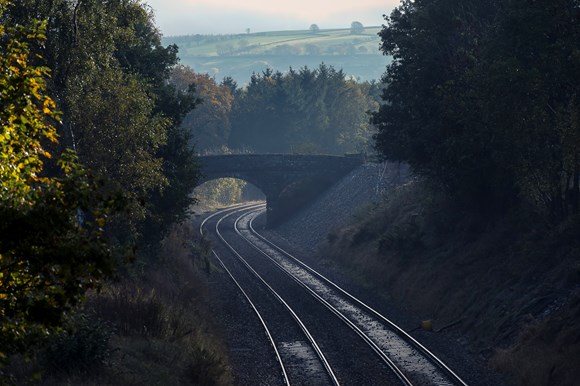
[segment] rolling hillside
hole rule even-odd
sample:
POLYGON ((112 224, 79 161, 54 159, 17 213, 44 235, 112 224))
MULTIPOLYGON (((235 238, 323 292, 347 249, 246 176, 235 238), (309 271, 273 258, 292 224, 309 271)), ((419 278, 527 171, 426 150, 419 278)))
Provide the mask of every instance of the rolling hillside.
POLYGON ((240 85, 247 84, 253 72, 260 72, 270 68, 284 72, 291 67, 296 69, 306 66, 313 68, 323 62, 343 70, 346 74, 362 81, 379 80, 389 60, 379 50, 380 39, 377 34, 381 27, 367 27, 361 34, 352 34, 350 29, 338 29, 313 31, 307 30, 265 32, 231 35, 196 35, 165 37, 163 44, 177 44, 180 49, 181 62, 201 73, 208 73, 220 80, 227 76, 234 78, 240 85))

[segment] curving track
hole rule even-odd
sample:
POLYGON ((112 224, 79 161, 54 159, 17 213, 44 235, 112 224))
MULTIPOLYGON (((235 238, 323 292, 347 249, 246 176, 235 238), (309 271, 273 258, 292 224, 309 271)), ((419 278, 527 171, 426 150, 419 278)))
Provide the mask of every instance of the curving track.
POLYGON ((260 320, 280 365, 284 383, 306 385, 326 384, 429 385, 466 385, 463 381, 446 365, 422 345, 385 317, 289 253, 267 240, 255 230, 252 221, 265 210, 263 204, 234 207, 214 214, 205 219, 200 228, 200 232, 213 218, 220 218, 215 223, 215 234, 226 247, 227 253, 222 253, 221 259, 214 250, 215 256, 242 292, 260 320))
POLYGON ((214 217, 221 215, 215 226, 215 233, 231 253, 246 268, 247 272, 242 272, 233 260, 220 257, 215 250, 211 250, 214 256, 228 275, 236 285, 250 305, 261 324, 269 341, 280 367, 282 379, 285 384, 339 385, 337 378, 318 344, 295 311, 284 300, 244 259, 226 240, 220 232, 219 227, 222 222, 232 215, 253 208, 262 208, 263 204, 255 206, 250 205, 218 212, 205 219, 200 226, 200 233, 203 233, 203 226, 214 217), (270 295, 279 303, 274 305, 268 297, 256 290, 261 286, 269 291, 270 295), (293 319, 294 323, 288 323, 287 314, 293 319), (257 282, 253 281, 246 273, 250 273, 257 282))

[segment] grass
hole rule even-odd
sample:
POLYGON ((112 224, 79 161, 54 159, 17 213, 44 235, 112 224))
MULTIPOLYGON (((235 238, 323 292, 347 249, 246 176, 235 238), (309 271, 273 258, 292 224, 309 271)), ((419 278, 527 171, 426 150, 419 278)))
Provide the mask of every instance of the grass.
POLYGON ((278 31, 259 33, 222 36, 220 41, 213 41, 218 38, 214 36, 205 40, 195 36, 165 37, 162 44, 178 44, 181 63, 189 66, 199 73, 206 73, 220 80, 227 76, 231 77, 241 86, 249 83, 252 73, 260 73, 268 68, 283 72, 288 71, 290 66, 296 69, 304 67, 315 68, 324 63, 343 70, 346 75, 351 76, 362 81, 380 80, 390 59, 383 56, 379 50, 380 37, 377 35, 381 27, 367 27, 363 34, 351 35, 349 29, 323 30, 316 34, 309 31, 278 31))
POLYGON ((41 381, 34 383, 45 386, 62 385, 228 385, 232 383, 225 346, 221 340, 209 309, 209 295, 206 289, 206 261, 203 254, 203 245, 190 222, 175 227, 164 241, 157 261, 147 264, 143 274, 137 278, 126 278, 117 282, 107 284, 100 293, 91 294, 83 308, 78 312, 70 326, 45 349, 37 353, 35 362, 27 363, 21 359, 13 364, 16 384, 23 384, 35 374, 43 375, 41 381))
POLYGON ((227 35, 220 41, 212 41, 200 42, 196 41, 194 36, 164 37, 163 44, 178 44, 182 58, 204 56, 218 56, 218 46, 228 44, 241 49, 237 51, 235 55, 250 55, 263 54, 267 51, 280 45, 289 44, 293 46, 302 47, 308 44, 314 44, 324 49, 337 44, 353 45, 357 47, 363 45, 368 47, 370 53, 378 54, 377 49, 380 40, 377 34, 381 27, 367 27, 362 34, 351 35, 350 29, 336 29, 320 30, 317 34, 307 30, 277 31, 247 34, 227 35), (243 41, 245 45, 239 45, 243 41))
POLYGON ((533 319, 527 322, 521 329, 515 343, 509 347, 498 349, 492 358, 491 363, 494 367, 510 375, 513 384, 524 386, 561 385, 577 385, 580 378, 580 368, 577 363, 580 358, 580 326, 578 322, 580 315, 580 292, 576 291, 571 297, 569 306, 556 311, 548 318, 533 319), (518 369, 515 375, 513 369, 518 369))
POLYGON ((435 329, 457 320, 462 321, 451 330, 466 340, 473 351, 490 359, 490 364, 507 375, 513 385, 573 385, 580 375, 580 328, 577 321, 580 316, 580 241, 577 236, 580 225, 577 219, 555 228, 547 228, 531 215, 524 216, 522 211, 515 211, 493 221, 485 221, 459 210, 445 197, 438 196, 421 183, 413 182, 396 190, 383 202, 360 214, 350 226, 330 235, 322 255, 331 256, 354 276, 391 300, 403 304, 420 320, 434 319, 435 329))

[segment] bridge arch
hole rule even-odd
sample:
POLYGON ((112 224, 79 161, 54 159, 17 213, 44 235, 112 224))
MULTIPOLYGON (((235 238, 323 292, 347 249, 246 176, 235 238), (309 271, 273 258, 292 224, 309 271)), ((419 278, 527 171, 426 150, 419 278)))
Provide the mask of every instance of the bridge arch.
POLYGON ((238 178, 246 181, 256 186, 266 195, 267 207, 267 223, 269 227, 274 226, 283 221, 289 214, 303 206, 307 201, 327 188, 352 170, 364 163, 364 157, 360 155, 339 156, 323 155, 258 154, 245 154, 241 155, 216 155, 199 157, 201 165, 202 176, 197 185, 218 178, 238 178))
POLYGON ((196 186, 193 192, 197 199, 203 202, 207 200, 211 203, 219 205, 223 205, 248 201, 266 201, 266 194, 258 187, 249 181, 237 178, 229 177, 224 178, 218 178, 206 181, 196 186))

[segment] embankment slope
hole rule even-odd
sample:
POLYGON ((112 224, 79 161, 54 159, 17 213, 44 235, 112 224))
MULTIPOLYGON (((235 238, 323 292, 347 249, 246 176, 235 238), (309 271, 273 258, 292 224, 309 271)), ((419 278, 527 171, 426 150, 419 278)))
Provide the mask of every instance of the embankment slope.
POLYGON ((419 319, 432 319, 436 329, 454 324, 440 333, 465 347, 483 362, 504 374, 510 383, 521 385, 575 385, 580 376, 580 293, 580 241, 577 235, 578 219, 551 229, 534 218, 512 213, 492 221, 483 221, 470 214, 459 211, 447 197, 438 196, 417 181, 409 179, 407 171, 396 167, 367 164, 349 175, 304 210, 276 229, 277 233, 291 243, 317 252, 318 259, 357 281, 387 301, 395 303, 419 319))

